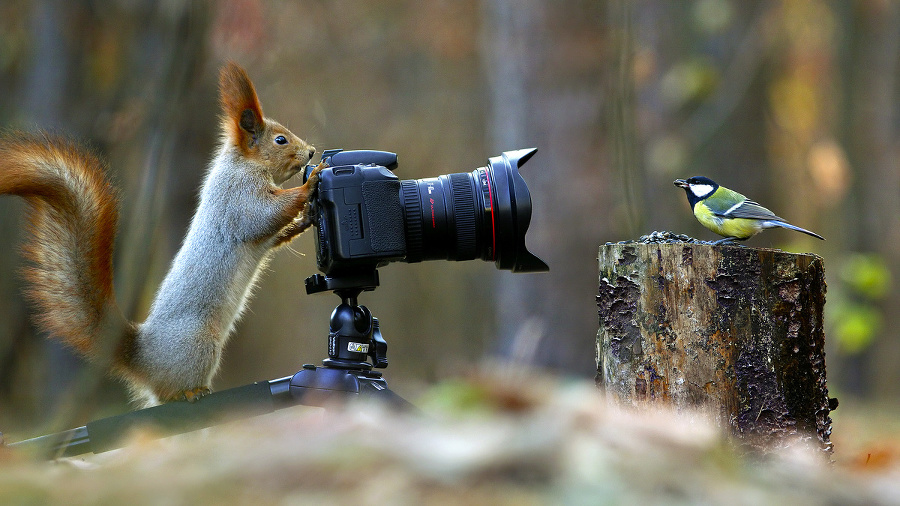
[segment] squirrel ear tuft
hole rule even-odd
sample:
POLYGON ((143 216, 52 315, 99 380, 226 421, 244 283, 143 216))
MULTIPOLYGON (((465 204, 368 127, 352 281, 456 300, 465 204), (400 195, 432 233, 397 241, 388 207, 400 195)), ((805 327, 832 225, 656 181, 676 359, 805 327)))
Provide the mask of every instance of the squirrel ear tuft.
POLYGON ((252 109, 244 109, 240 116, 240 120, 239 124, 242 129, 252 134, 258 133, 259 129, 259 123, 252 109))
POLYGON ((243 146, 248 146, 256 140, 264 125, 263 114, 258 98, 253 85, 244 69, 233 62, 229 62, 221 69, 219 82, 220 88, 220 98, 223 116, 223 129, 225 134, 237 144, 243 146))

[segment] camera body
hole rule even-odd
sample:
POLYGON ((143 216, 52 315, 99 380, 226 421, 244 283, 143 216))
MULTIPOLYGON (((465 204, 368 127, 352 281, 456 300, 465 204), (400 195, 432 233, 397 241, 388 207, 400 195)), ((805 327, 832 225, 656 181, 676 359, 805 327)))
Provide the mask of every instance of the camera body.
POLYGON ((388 168, 360 157, 357 163, 333 166, 321 172, 317 195, 313 208, 317 215, 314 221, 317 229, 317 262, 320 270, 330 276, 335 276, 369 270, 392 261, 401 260, 406 256, 406 248, 403 211, 400 201, 401 181, 388 168))
MULTIPOLYGON (((316 234, 317 267, 330 279, 348 278, 373 274, 376 268, 394 261, 415 262, 440 259, 461 261, 478 258, 495 262, 498 268, 521 272, 547 271, 549 267, 526 249, 525 236, 531 217, 531 194, 517 169, 538 150, 527 149, 507 152, 488 160, 488 164, 469 173, 457 173, 416 180, 401 180, 391 171, 397 167, 397 155, 391 152, 368 150, 354 151, 326 150, 321 161, 327 166, 321 172, 317 191, 311 205, 316 234)), ((304 181, 314 167, 311 163, 304 171, 304 181)))

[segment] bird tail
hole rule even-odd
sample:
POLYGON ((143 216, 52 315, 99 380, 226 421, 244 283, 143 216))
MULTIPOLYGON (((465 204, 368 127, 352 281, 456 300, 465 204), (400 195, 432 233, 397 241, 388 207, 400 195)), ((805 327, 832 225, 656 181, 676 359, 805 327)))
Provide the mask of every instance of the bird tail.
POLYGON ((783 221, 774 220, 770 220, 763 223, 764 228, 780 227, 804 233, 817 238, 821 240, 826 240, 822 236, 810 231, 783 221))

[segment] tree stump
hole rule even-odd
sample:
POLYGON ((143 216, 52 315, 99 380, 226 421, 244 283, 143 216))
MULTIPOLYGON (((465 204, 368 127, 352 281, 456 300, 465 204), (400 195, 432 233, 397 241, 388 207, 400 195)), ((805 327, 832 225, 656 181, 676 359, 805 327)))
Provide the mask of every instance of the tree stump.
POLYGON ((830 454, 831 412, 837 401, 828 397, 824 352, 823 312, 826 287, 822 258, 812 254, 794 254, 776 250, 727 245, 715 246, 694 242, 624 242, 599 247, 599 328, 597 344, 598 384, 615 399, 627 404, 639 405, 646 401, 664 402, 679 408, 711 409, 719 423, 752 449, 765 452, 803 442, 830 454))

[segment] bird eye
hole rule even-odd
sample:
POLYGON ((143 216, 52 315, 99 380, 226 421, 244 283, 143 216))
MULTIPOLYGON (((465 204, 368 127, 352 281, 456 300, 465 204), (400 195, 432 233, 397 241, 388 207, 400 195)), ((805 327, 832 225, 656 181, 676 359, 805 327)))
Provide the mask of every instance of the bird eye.
POLYGON ((280 145, 284 145, 288 143, 287 139, 284 136, 280 135, 274 139, 275 143, 280 145))

